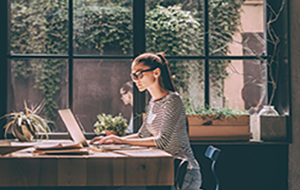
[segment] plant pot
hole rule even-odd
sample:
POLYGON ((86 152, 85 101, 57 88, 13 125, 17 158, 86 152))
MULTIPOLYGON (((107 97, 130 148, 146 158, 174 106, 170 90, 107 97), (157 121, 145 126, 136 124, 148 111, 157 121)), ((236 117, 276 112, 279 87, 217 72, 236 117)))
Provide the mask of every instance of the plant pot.
POLYGON ((286 125, 287 120, 287 116, 276 116, 256 115, 252 115, 251 118, 251 126, 253 139, 256 140, 261 141, 259 140, 268 141, 286 141, 287 139, 287 123, 286 125))
POLYGON ((117 135, 117 132, 113 131, 105 130, 106 136, 113 135, 117 135))
POLYGON ((189 124, 189 136, 190 140, 211 141, 219 141, 217 140, 226 141, 226 140, 233 141, 248 141, 250 138, 250 115, 239 115, 235 117, 237 118, 231 117, 226 118, 228 119, 216 119, 216 116, 212 116, 211 118, 207 118, 203 119, 198 115, 187 115, 188 120, 189 124))
POLYGON ((26 142, 31 141, 34 137, 27 128, 26 125, 21 125, 21 127, 14 127, 13 129, 15 136, 18 140, 22 142, 26 142))

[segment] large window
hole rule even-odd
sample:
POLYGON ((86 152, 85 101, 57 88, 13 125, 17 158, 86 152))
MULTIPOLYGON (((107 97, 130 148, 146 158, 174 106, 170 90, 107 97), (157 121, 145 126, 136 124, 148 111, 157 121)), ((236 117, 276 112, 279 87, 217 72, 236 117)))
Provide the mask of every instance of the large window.
POLYGON ((122 98, 122 85, 130 81, 130 65, 135 56, 143 52, 164 52, 169 62, 176 87, 182 96, 188 110, 196 109, 205 105, 218 108, 227 106, 235 110, 247 110, 252 114, 256 113, 266 104, 274 104, 278 112, 282 114, 288 111, 288 98, 283 92, 288 92, 288 67, 286 45, 287 35, 286 27, 277 24, 285 22, 285 4, 280 0, 273 1, 231 0, 122 0, 49 0, 45 1, 35 0, 11 0, 7 3, 10 8, 7 16, 9 24, 7 30, 9 34, 8 48, 9 54, 7 58, 9 67, 7 92, 8 100, 7 111, 21 110, 25 100, 30 106, 45 101, 43 113, 56 124, 52 126, 54 132, 62 132, 66 131, 57 113, 58 109, 70 107, 87 132, 93 132, 93 125, 100 113, 116 115, 120 113, 129 121, 135 117, 134 132, 138 129, 141 119, 132 115, 136 116, 144 110, 147 94, 138 92, 133 88, 134 100, 132 104, 124 102, 122 98))

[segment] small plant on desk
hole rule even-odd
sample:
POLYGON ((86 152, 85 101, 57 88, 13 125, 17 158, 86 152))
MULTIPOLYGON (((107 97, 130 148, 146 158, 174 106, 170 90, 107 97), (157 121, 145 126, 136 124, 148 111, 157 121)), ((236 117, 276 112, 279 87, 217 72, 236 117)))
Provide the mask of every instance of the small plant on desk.
POLYGON ((128 127, 127 121, 125 118, 124 119, 120 113, 118 116, 113 117, 113 116, 109 114, 107 115, 104 113, 97 115, 98 120, 96 122, 94 125, 94 130, 98 135, 102 133, 104 130, 106 133, 106 135, 111 134, 111 133, 119 136, 123 136, 127 134, 126 133, 125 131, 128 127))

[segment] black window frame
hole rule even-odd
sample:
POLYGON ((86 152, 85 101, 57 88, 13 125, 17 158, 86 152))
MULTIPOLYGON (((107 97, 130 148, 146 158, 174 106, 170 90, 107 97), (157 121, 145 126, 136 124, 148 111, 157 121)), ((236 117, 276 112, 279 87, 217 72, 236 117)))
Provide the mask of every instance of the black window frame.
MULTIPOLYGON (((0 2, 0 25, 2 26, 0 38, 1 43, 0 46, 0 86, 5 93, 0 93, 0 115, 3 115, 7 113, 7 104, 10 100, 7 94, 9 73, 10 67, 10 60, 14 58, 35 59, 45 58, 50 59, 68 59, 69 73, 69 106, 72 110, 73 98, 72 100, 73 92, 73 85, 72 81, 73 77, 73 60, 76 59, 132 59, 141 53, 145 52, 146 47, 145 30, 145 0, 133 0, 133 54, 131 55, 118 56, 102 55, 74 55, 73 52, 73 0, 69 0, 69 48, 67 55, 55 55, 19 54, 10 54, 9 28, 10 26, 10 0, 4 0, 0 2)), ((208 14, 209 0, 203 0, 203 7, 204 29, 205 33, 204 38, 204 54, 200 56, 166 56, 167 59, 178 60, 194 60, 196 59, 204 61, 205 69, 204 82, 205 80, 205 104, 209 105, 210 99, 209 88, 210 90, 209 77, 209 61, 214 59, 229 60, 258 60, 257 56, 214 56, 209 54, 209 29, 208 14)), ((138 114, 143 112, 145 106, 146 94, 138 92, 136 86, 134 89, 134 100, 133 113, 138 114)), ((143 119, 137 116, 134 122, 134 131, 137 131, 143 119)), ((275 5, 281 0, 263 0, 275 5)), ((4 137, 4 131, 0 129, 0 138, 4 137)), ((0 122, 0 126, 4 126, 6 121, 2 120, 0 122)), ((268 59, 268 55, 262 55, 261 59, 268 59)), ((289 99, 291 99, 291 88, 289 87, 289 99)), ((267 52, 271 51, 267 44, 267 52)), ((289 122, 289 129, 291 129, 291 122, 289 122)), ((290 83, 290 70, 289 72, 289 86, 290 83)), ((289 113, 291 113, 291 103, 289 107, 290 108, 289 113)), ((288 3, 284 6, 288 7, 288 3)), ((280 30, 278 27, 274 29, 280 30)), ((265 22, 266 24, 266 17, 265 22)))

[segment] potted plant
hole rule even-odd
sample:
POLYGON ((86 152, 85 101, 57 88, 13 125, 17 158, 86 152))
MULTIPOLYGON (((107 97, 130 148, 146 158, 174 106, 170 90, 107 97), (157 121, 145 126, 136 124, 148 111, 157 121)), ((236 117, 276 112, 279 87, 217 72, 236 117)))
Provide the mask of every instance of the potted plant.
POLYGON ((187 109, 186 114, 187 112, 187 117, 189 124, 189 136, 191 140, 250 140, 250 117, 248 113, 244 111, 235 111, 228 107, 221 108, 219 109, 207 107, 203 107, 196 109, 187 109))
POLYGON ((122 136, 126 135, 126 134, 125 130, 128 128, 127 120, 126 119, 122 117, 121 113, 117 116, 113 117, 113 116, 109 114, 107 115, 104 113, 97 115, 97 119, 98 119, 94 125, 94 130, 98 135, 102 133, 104 130, 106 133, 106 135, 113 134, 120 136, 122 136))
MULTIPOLYGON (((35 139, 38 139, 39 137, 38 133, 41 132, 45 133, 47 139, 48 137, 48 132, 50 132, 51 131, 49 125, 47 124, 52 122, 48 120, 39 115, 41 109, 43 105, 43 104, 30 108, 29 109, 25 101, 24 103, 24 113, 23 111, 19 112, 15 112, 9 113, 1 117, 0 119, 7 117, 9 120, 4 127, 5 129, 4 135, 6 139, 7 137, 7 133, 11 132, 15 138, 16 137, 19 141, 31 141, 35 139)), ((41 138, 43 137, 42 135, 41 138)))

